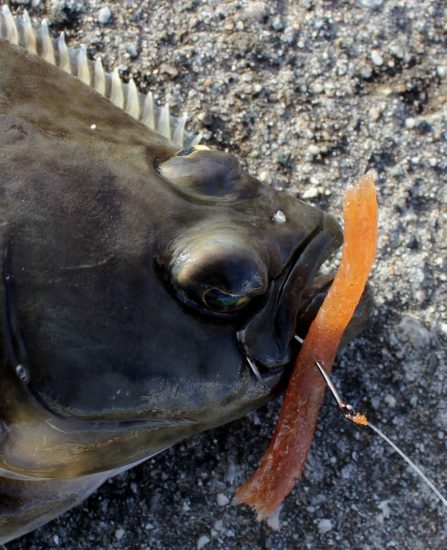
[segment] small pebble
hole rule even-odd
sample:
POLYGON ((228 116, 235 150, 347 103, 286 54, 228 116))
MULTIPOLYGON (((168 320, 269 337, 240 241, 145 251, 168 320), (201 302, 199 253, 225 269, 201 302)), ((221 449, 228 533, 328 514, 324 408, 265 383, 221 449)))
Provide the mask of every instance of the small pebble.
POLYGON ((213 122, 213 117, 211 113, 207 112, 201 112, 203 113, 199 113, 198 118, 202 123, 204 126, 208 127, 212 126, 213 122))
POLYGON ((372 122, 376 122, 379 118, 380 116, 380 112, 378 109, 372 108, 369 114, 369 118, 372 122))
POLYGON ((397 44, 393 44, 395 45, 391 45, 390 48, 391 53, 400 59, 402 59, 405 57, 405 53, 404 50, 401 45, 397 44))
POLYGON ((378 504, 378 507, 382 512, 384 518, 387 519, 390 517, 391 513, 389 505, 389 502, 386 500, 382 501, 378 504))
POLYGON ((206 535, 201 535, 197 542, 197 549, 200 550, 206 546, 210 541, 210 538, 206 535))
POLYGON ((98 11, 97 18, 98 22, 103 25, 107 25, 110 21, 112 17, 112 12, 110 8, 108 7, 103 7, 98 11))
POLYGON ((320 534, 324 534, 330 531, 333 527, 332 521, 329 519, 321 519, 318 523, 318 530, 320 534))
POLYGON ((360 0, 360 5, 363 5, 361 6, 369 8, 380 7, 382 4, 383 0, 360 0))
POLYGON ((272 530, 276 531, 280 531, 281 524, 280 519, 280 513, 283 506, 281 505, 275 510, 273 514, 270 515, 267 519, 267 524, 272 530))
POLYGON ((313 144, 308 147, 308 153, 313 156, 317 156, 320 154, 320 150, 319 147, 313 144))
POLYGON ((268 7, 266 2, 258 1, 250 1, 245 9, 245 12, 248 19, 252 19, 257 21, 261 23, 266 16, 268 12, 268 7))
POLYGON ((365 65, 365 66, 361 68, 360 73, 363 78, 367 79, 371 77, 372 75, 372 69, 369 65, 365 65))
POLYGON ((188 502, 186 501, 184 501, 182 505, 182 510, 185 512, 189 512, 190 510, 190 506, 188 502))
POLYGON ((373 396, 375 397, 371 397, 370 402, 372 407, 377 410, 380 408, 380 398, 377 396, 373 396))
POLYGON ((118 528, 115 532, 115 537, 118 541, 122 539, 125 533, 124 529, 122 528, 118 528))
POLYGON ((164 63, 160 65, 160 72, 166 74, 172 78, 175 78, 179 73, 178 69, 174 66, 170 64, 164 63))
POLYGON ((139 47, 137 43, 131 43, 127 45, 126 49, 130 59, 136 59, 139 55, 139 47))
POLYGON ((273 20, 272 24, 272 28, 276 31, 280 31, 284 30, 285 26, 283 22, 279 16, 278 16, 273 20))
POLYGON ((394 396, 387 394, 384 398, 385 403, 390 407, 395 407, 397 402, 394 396))
POLYGON ((376 50, 373 50, 371 53, 371 59, 374 64, 378 66, 380 66, 382 65, 384 61, 382 56, 380 52, 376 50))
POLYGON ((260 181, 265 183, 266 182, 270 179, 270 175, 269 172, 264 170, 259 173, 259 177, 258 175, 260 181))
POLYGON ((219 519, 214 524, 214 530, 218 531, 222 531, 224 527, 223 520, 219 519))
POLYGON ((315 187, 309 187, 302 195, 303 199, 307 200, 310 199, 317 197, 319 194, 319 190, 315 187))
POLYGON ((229 503, 229 499, 225 494, 221 493, 220 492, 217 496, 217 502, 219 506, 224 506, 228 504, 229 503))
POLYGON ((286 153, 278 153, 276 157, 276 162, 281 165, 285 166, 289 163, 290 157, 290 155, 286 153))
POLYGON ((88 8, 88 4, 87 0, 53 0, 51 3, 54 12, 56 13, 63 14, 67 21, 73 22, 75 20, 81 15, 79 14, 85 13, 88 8))

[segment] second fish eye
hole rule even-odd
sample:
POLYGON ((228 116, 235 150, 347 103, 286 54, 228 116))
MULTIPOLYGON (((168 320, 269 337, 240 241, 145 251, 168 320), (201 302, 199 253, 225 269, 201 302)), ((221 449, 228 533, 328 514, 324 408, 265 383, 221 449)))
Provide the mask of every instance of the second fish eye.
POLYGON ((180 150, 180 151, 176 153, 176 156, 188 156, 192 154, 195 150, 196 149, 192 146, 188 146, 180 150))
POLYGON ((186 157, 190 156, 194 153, 201 150, 208 150, 210 149, 206 146, 202 145, 197 145, 193 146, 191 145, 183 148, 175 154, 175 156, 180 157, 186 157))

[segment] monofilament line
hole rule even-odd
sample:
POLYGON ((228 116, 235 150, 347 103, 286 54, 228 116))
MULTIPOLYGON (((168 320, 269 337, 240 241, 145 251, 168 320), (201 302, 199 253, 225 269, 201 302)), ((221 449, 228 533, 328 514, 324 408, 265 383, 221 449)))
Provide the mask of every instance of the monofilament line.
MULTIPOLYGON (((353 406, 344 401, 331 379, 328 373, 321 363, 315 360, 314 362, 334 397, 340 410, 345 418, 358 425, 368 426, 376 433, 398 453, 418 476, 422 479, 443 504, 447 507, 447 500, 414 462, 381 430, 369 421, 364 414, 359 413, 354 410, 353 406)), ((298 337, 294 337, 299 341, 302 340, 298 337)))
POLYGON ((396 444, 377 427, 368 420, 368 426, 375 432, 393 448, 407 463, 420 478, 422 478, 436 496, 440 499, 443 504, 447 507, 447 500, 421 470, 396 444))

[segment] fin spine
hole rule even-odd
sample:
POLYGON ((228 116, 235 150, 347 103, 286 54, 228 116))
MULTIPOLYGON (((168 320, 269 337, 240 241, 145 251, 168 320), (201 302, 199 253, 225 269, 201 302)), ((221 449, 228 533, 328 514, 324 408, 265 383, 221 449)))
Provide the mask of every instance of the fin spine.
POLYGON ((190 134, 185 131, 186 115, 177 118, 170 114, 170 107, 168 103, 160 107, 154 105, 154 101, 152 93, 143 94, 139 92, 133 79, 127 84, 122 81, 117 68, 112 73, 108 73, 104 70, 100 57, 92 61, 88 60, 85 46, 81 45, 77 48, 67 47, 63 31, 55 40, 50 35, 48 22, 45 18, 39 27, 34 27, 27 11, 24 10, 23 16, 13 16, 7 4, 1 6, 0 15, 0 37, 14 45, 22 47, 32 54, 40 56, 49 63, 57 66, 66 72, 76 77, 87 85, 92 86, 95 90, 131 116, 181 147, 199 142, 202 136, 190 134))

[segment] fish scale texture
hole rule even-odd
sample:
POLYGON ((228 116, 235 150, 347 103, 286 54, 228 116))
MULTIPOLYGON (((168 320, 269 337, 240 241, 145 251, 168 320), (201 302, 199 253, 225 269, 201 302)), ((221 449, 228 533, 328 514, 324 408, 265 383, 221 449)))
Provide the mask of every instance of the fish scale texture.
MULTIPOLYGON (((400 444, 442 490, 447 491, 447 377, 446 248, 447 96, 446 7, 440 0, 362 0, 332 3, 321 0, 285 1, 137 1, 43 2, 27 2, 32 17, 48 17, 53 31, 65 31, 70 45, 85 43, 89 55, 101 54, 109 70, 118 67, 126 77, 133 76, 140 87, 157 91, 159 104, 169 97, 175 115, 187 110, 191 121, 190 131, 204 134, 203 142, 233 151, 263 180, 340 215, 344 187, 368 169, 376 169, 380 217, 378 256, 371 280, 378 301, 369 329, 338 356, 333 377, 343 394, 400 444)), ((106 484, 78 508, 6 547, 10 550, 165 549, 318 550, 322 548, 367 550, 382 549, 442 550, 447 539, 447 512, 394 453, 372 434, 345 422, 327 395, 302 481, 286 501, 277 521, 259 524, 250 509, 230 504, 236 488, 255 469, 274 429, 280 403, 273 403, 243 419, 180 444, 106 484)), ((24 2, 9 2, 13 12, 22 10, 24 2)))

